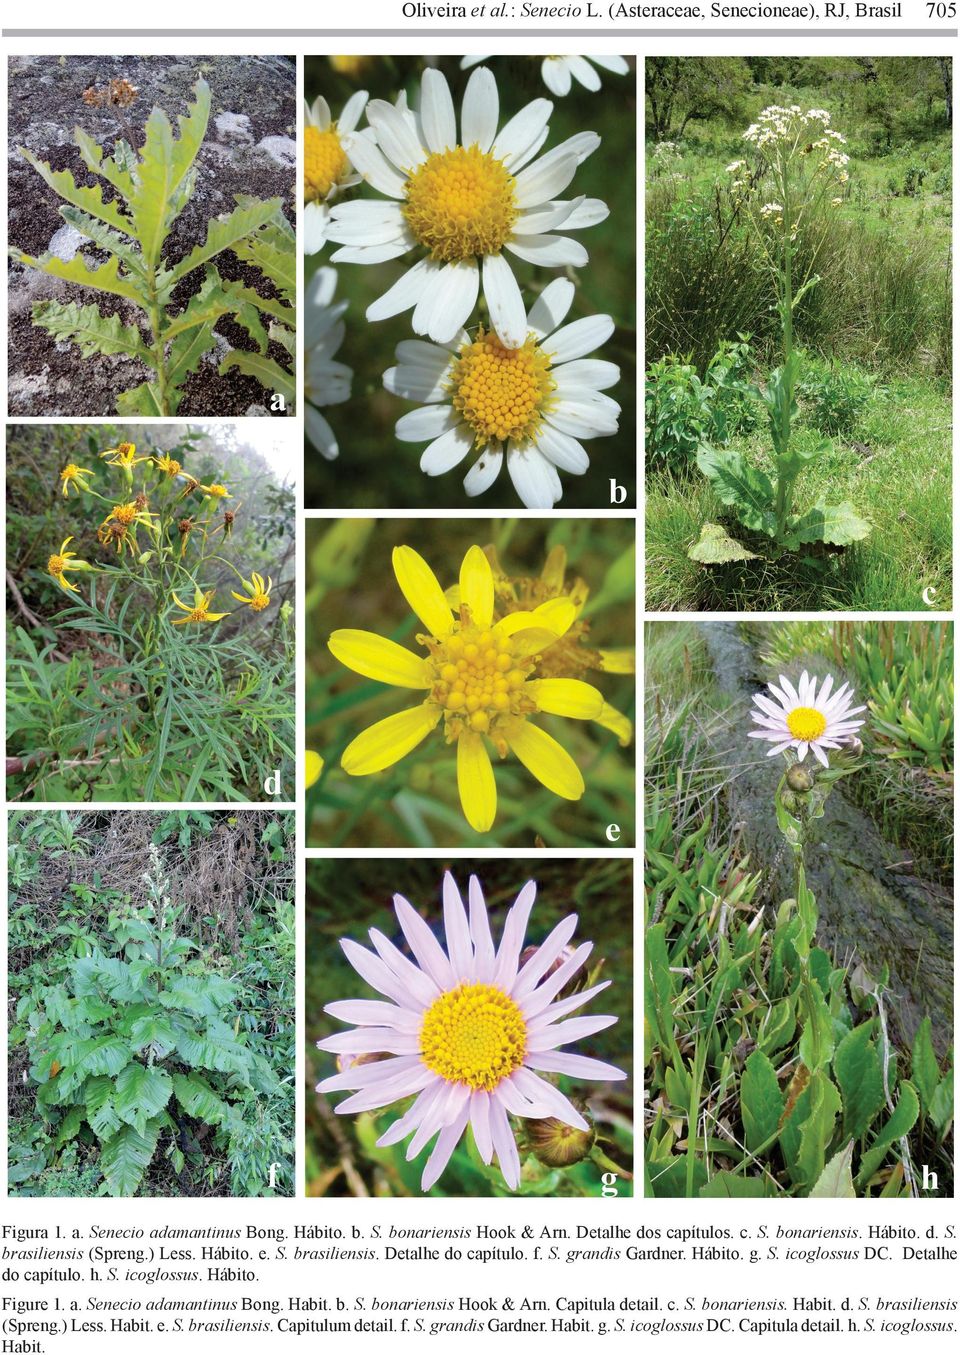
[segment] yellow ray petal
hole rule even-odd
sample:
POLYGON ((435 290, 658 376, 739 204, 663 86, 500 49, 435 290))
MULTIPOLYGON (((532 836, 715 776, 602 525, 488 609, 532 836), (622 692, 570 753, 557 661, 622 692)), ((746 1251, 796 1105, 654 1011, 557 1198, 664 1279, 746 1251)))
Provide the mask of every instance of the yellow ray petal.
POLYGON ((305 788, 311 787, 320 777, 324 764, 324 760, 316 751, 306 749, 304 757, 304 768, 305 788))
POLYGON ((576 619, 580 609, 569 597, 559 597, 548 600, 535 608, 533 614, 538 624, 545 625, 552 630, 559 636, 564 635, 576 619))
POLYGON ((529 681, 523 690, 533 698, 541 711, 577 719, 599 720, 603 709, 604 699, 601 692, 588 683, 575 679, 554 678, 529 681))
POLYGON ((457 770, 459 791, 464 814, 473 829, 480 833, 488 832, 495 819, 497 800, 496 784, 489 756, 482 737, 475 732, 467 731, 460 735, 457 742, 457 770))
POLYGON ((635 652, 633 648, 629 649, 599 650, 602 662, 602 670, 606 672, 624 674, 633 674, 636 670, 636 661, 635 652))
POLYGON ((493 574, 488 560, 480 547, 473 544, 466 553, 461 565, 459 580, 460 588, 460 601, 469 607, 471 619, 475 625, 484 629, 490 626, 493 617, 494 587, 493 574))
POLYGON ((547 650, 560 638, 553 631, 537 626, 531 626, 517 632, 511 639, 510 652, 514 658, 519 659, 542 653, 547 650))
POLYGON ((387 717, 364 730, 349 744, 342 756, 342 769, 352 775, 367 775, 384 769, 392 765, 416 747, 437 724, 441 715, 440 707, 424 704, 387 717))
POLYGON ((614 733, 617 737, 621 746, 627 746, 631 742, 633 734, 633 727, 631 721, 608 703, 604 702, 601 713, 593 719, 604 728, 614 733))
POLYGON ((525 720, 515 735, 506 737, 510 748, 527 769, 547 788, 562 798, 577 800, 584 794, 585 785, 580 770, 568 752, 549 734, 525 720))
POLYGON ((440 638, 449 634, 453 626, 453 617, 437 578, 428 564, 413 548, 404 545, 394 548, 392 559, 397 581, 404 596, 411 608, 423 623, 429 634, 440 638))
POLYGON ((364 676, 387 684, 416 689, 425 689, 431 686, 431 671, 426 661, 388 638, 363 630, 341 629, 332 633, 328 642, 329 650, 341 663, 364 676))

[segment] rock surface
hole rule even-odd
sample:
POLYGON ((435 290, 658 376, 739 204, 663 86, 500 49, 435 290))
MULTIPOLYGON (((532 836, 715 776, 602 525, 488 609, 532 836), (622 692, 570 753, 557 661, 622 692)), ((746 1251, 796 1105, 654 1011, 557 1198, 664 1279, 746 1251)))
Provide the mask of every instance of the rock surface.
MULTIPOLYGON (((8 242, 34 256, 52 248, 63 258, 76 246, 59 214, 60 200, 16 150, 22 145, 55 169, 69 168, 78 184, 100 182, 86 170, 72 137, 76 125, 107 147, 125 132, 113 111, 85 106, 82 91, 123 76, 140 90, 136 103, 122 115, 142 142, 142 129, 154 104, 162 107, 176 127, 176 117, 186 111, 195 82, 201 75, 211 87, 211 116, 206 138, 197 158, 197 190, 173 226, 165 252, 174 263, 205 237, 208 220, 235 207, 235 194, 281 198, 292 220, 295 198, 295 170, 275 149, 280 141, 296 146, 295 62, 279 56, 186 57, 11 56, 8 85, 8 242)), ((57 344, 31 321, 31 304, 46 298, 97 304, 103 314, 117 313, 124 323, 137 323, 140 312, 123 300, 66 284, 11 262, 9 274, 9 415, 14 416, 105 416, 114 413, 117 395, 150 375, 140 363, 120 357, 82 358, 73 344, 57 344)), ((186 382, 178 417, 235 416, 268 404, 262 385, 232 369, 221 377, 212 363, 204 363, 186 382)), ((225 279, 241 279, 270 296, 270 284, 228 252, 216 262, 225 279)), ((255 347, 244 329, 225 316, 215 327, 225 346, 249 350, 255 347)), ((187 277, 174 294, 174 305, 180 309, 203 281, 200 271, 187 277)), ((81 253, 92 264, 106 256, 86 241, 81 253)), ((270 355, 284 363, 284 350, 271 343, 270 355)))

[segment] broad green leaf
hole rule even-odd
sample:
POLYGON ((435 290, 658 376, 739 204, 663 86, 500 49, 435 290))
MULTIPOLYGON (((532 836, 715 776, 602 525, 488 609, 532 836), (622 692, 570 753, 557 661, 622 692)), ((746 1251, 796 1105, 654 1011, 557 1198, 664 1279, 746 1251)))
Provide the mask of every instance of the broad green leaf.
POLYGON ((134 1195, 155 1152, 160 1125, 158 1121, 152 1121, 146 1125, 143 1133, 138 1132, 131 1124, 124 1124, 115 1136, 103 1143, 101 1151, 101 1165, 109 1193, 116 1197, 134 1195))
POLYGON ((70 1028, 73 1011, 73 1004, 63 984, 57 984, 44 990, 42 997, 42 1002, 49 1020, 66 1028, 70 1028))
POLYGON ((872 525, 857 514, 851 503, 845 501, 836 505, 818 504, 801 517, 790 529, 790 538, 802 544, 820 541, 833 545, 845 546, 868 537, 872 525))
POLYGON ((801 992, 800 1009, 804 1016, 803 1025, 799 1042, 799 1055, 805 1066, 814 1074, 829 1064, 834 1052, 833 1022, 819 985, 810 980, 801 992))
POLYGON ((146 381, 121 393, 117 400, 117 413, 124 415, 136 415, 161 416, 175 412, 178 399, 175 395, 165 408, 161 398, 159 387, 155 381, 146 381))
POLYGON ((855 1198, 855 1193, 851 1170, 851 1164, 854 1142, 852 1138, 846 1146, 835 1154, 826 1165, 808 1194, 812 1198, 855 1198))
POLYGON ((931 1032, 931 1019, 928 1015, 921 1021, 913 1041, 911 1063, 911 1079, 916 1087, 924 1113, 929 1114, 930 1106, 940 1080, 940 1068, 932 1045, 931 1032))
POLYGON ((747 1147, 753 1152, 775 1135, 784 1109, 784 1100, 773 1064, 758 1048, 747 1058, 743 1071, 740 1088, 741 1111, 747 1147))
POLYGON ((249 1060, 248 1051, 234 1040, 232 1031, 227 1027, 212 1023, 206 1035, 197 1035, 185 1030, 178 1035, 177 1049, 186 1064, 214 1071, 235 1072, 247 1076, 249 1060))
POLYGON ((55 1141, 55 1149, 59 1149, 76 1136, 82 1125, 84 1118, 84 1112, 81 1106, 74 1105, 70 1107, 60 1124, 55 1141))
POLYGON ((234 350, 226 356, 218 369, 222 375, 230 368, 235 366, 246 375, 252 376, 268 390, 283 395, 289 412, 293 410, 295 395, 295 384, 294 377, 279 366, 275 361, 260 354, 234 350))
POLYGON ((51 300, 34 303, 32 314, 34 323, 45 329, 59 342, 71 342, 77 345, 84 357, 100 354, 110 355, 117 354, 138 359, 152 366, 152 356, 143 341, 140 330, 133 326, 124 326, 117 315, 103 316, 94 303, 80 307, 75 303, 62 303, 51 300))
POLYGON ((729 1198, 733 1199, 764 1198, 774 1193, 763 1178, 740 1176, 728 1171, 722 1170, 714 1173, 709 1183, 701 1187, 698 1193, 699 1198, 729 1198))
POLYGON ((919 1102, 916 1091, 910 1082, 905 1081, 900 1084, 900 1093, 895 1110, 873 1141, 869 1150, 863 1155, 857 1179, 857 1186, 862 1191, 884 1160, 888 1151, 895 1142, 909 1133, 919 1116, 919 1102))
POLYGON ((823 1071, 817 1071, 812 1076, 806 1092, 809 1098, 807 1116, 799 1128, 799 1144, 796 1161, 796 1178, 799 1184, 812 1187, 824 1170, 826 1153, 834 1134, 837 1115, 841 1108, 841 1100, 839 1092, 823 1071))
POLYGON ((204 1016, 214 1016, 223 1004, 235 997, 235 987, 216 975, 207 975, 202 978, 181 975, 159 994, 159 1001, 165 1008, 183 1010, 204 1016))
POLYGON ((81 1071, 87 1074, 105 1074, 113 1077, 128 1065, 131 1057, 127 1044, 114 1036, 110 1036, 93 1042, 94 1047, 83 1057, 78 1066, 81 1071))
POLYGON ((942 1140, 948 1130, 953 1119, 954 1107, 953 1072, 949 1069, 947 1073, 938 1085, 931 1099, 929 1113, 942 1140))
POLYGON ((224 250, 232 247, 245 236, 269 219, 279 205, 279 198, 263 201, 257 201, 248 206, 238 207, 225 216, 212 220, 208 223, 205 243, 197 246, 172 269, 166 291, 165 300, 178 281, 196 268, 208 262, 224 250))
POLYGON ((102 1140, 112 1137, 120 1127, 120 1121, 113 1104, 114 1080, 107 1076, 90 1077, 85 1086, 85 1094, 87 1118, 97 1137, 102 1140))
POLYGON ((186 116, 178 117, 180 136, 175 138, 167 115, 155 106, 146 124, 146 136, 137 172, 138 184, 129 203, 136 234, 148 267, 155 268, 160 259, 161 249, 171 225, 186 201, 187 178, 205 135, 210 109, 210 89, 202 78, 194 87, 195 99, 186 116))
POLYGON ((151 1014, 138 1017, 133 1023, 129 1032, 132 1050, 137 1051, 151 1044, 163 1046, 168 1051, 175 1047, 177 1037, 170 1020, 164 1015, 151 1014))
POLYGON ((40 161, 27 149, 19 147, 20 153, 59 196, 88 214, 103 221, 115 229, 127 234, 131 234, 131 222, 122 215, 115 204, 103 200, 101 186, 85 187, 77 186, 69 170, 53 171, 49 164, 40 161))
POLYGON ((114 1095, 114 1106, 121 1120, 132 1126, 141 1134, 145 1133, 146 1124, 166 1106, 173 1089, 171 1077, 164 1071, 156 1067, 149 1067, 135 1061, 128 1064, 116 1079, 114 1095))
POLYGON ((25 266, 68 282, 132 300, 139 305, 143 305, 143 298, 140 290, 134 281, 119 273, 119 259, 115 254, 100 266, 89 268, 83 256, 79 253, 67 262, 54 255, 46 254, 37 258, 20 253, 14 256, 16 260, 25 266))
POLYGON ((729 535, 723 527, 717 524, 707 523, 702 526, 699 539, 687 550, 688 558, 700 563, 709 564, 723 564, 735 561, 760 558, 755 553, 750 551, 729 535))
POLYGON ((742 524, 750 530, 774 535, 776 527, 773 486, 766 473, 752 466, 737 452, 729 448, 719 448, 704 444, 698 449, 697 460, 699 468, 708 479, 721 502, 733 508, 742 524))
POLYGON ((860 1139, 883 1104, 883 1079, 879 1053, 871 1038, 872 1028, 870 1022, 864 1022, 852 1030, 840 1043, 835 1054, 833 1068, 843 1099, 843 1130, 845 1137, 860 1139))
POLYGON ((763 1052, 769 1056, 786 1045, 792 1038, 796 1030, 795 999, 785 996, 771 1008, 767 1019, 762 1028, 758 1043, 763 1052))
POLYGON ((197 1073, 193 1072, 188 1075, 174 1074, 172 1078, 174 1095, 185 1113, 213 1125, 220 1124, 229 1114, 229 1107, 197 1073))

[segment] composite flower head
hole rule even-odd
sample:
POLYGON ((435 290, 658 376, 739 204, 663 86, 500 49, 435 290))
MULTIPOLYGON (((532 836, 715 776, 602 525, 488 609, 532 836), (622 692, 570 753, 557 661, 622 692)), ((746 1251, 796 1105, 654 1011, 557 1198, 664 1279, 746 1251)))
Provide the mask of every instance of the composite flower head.
POLYGON ((398 894, 393 898, 397 919, 413 961, 376 928, 369 931, 373 952, 347 938, 340 942, 349 963, 384 1000, 351 1000, 329 1003, 324 1011, 355 1028, 317 1043, 319 1048, 350 1060, 350 1066, 318 1084, 318 1092, 352 1091, 335 1109, 341 1114, 376 1110, 413 1095, 417 1100, 379 1137, 379 1147, 408 1139, 407 1160, 412 1160, 435 1138, 420 1184, 426 1192, 436 1183, 469 1125, 481 1158, 488 1166, 495 1156, 507 1186, 519 1187, 521 1165, 509 1116, 538 1120, 553 1118, 584 1132, 591 1128, 564 1093, 539 1074, 559 1074, 586 1081, 622 1081, 626 1073, 612 1065, 563 1048, 613 1025, 617 1018, 608 1014, 562 1021, 610 985, 608 980, 559 999, 582 969, 592 950, 591 942, 570 948, 578 919, 574 914, 558 924, 541 944, 525 953, 524 940, 537 887, 531 880, 523 887, 507 916, 499 942, 495 946, 480 882, 469 877, 469 913, 449 872, 443 882, 444 947, 410 903, 398 894), (386 1056, 369 1063, 361 1058, 372 1054, 386 1056))
POLYGON ((218 483, 213 483, 209 485, 199 484, 196 489, 206 498, 213 500, 217 500, 228 499, 232 497, 226 486, 218 483))
POLYGON ((325 242, 329 216, 329 204, 344 191, 359 184, 361 180, 346 155, 341 138, 354 132, 363 113, 368 97, 366 91, 357 91, 347 101, 339 119, 334 120, 327 100, 321 95, 305 107, 304 186, 305 204, 303 220, 304 251, 307 255, 317 253, 325 242))
POLYGON ((119 555, 126 547, 133 553, 137 552, 136 529, 139 524, 156 531, 155 515, 146 508, 142 495, 136 500, 114 505, 97 530, 98 541, 105 545, 113 545, 119 555))
POLYGON ((173 618, 172 625, 183 625, 194 623, 215 622, 230 614, 226 612, 217 613, 210 610, 210 605, 217 589, 211 589, 204 592, 196 588, 193 606, 188 606, 173 592, 171 596, 176 606, 186 613, 184 617, 173 618))
POLYGON ((760 738, 773 744, 767 755, 772 756, 790 749, 795 749, 798 762, 803 762, 809 749, 825 768, 829 765, 827 750, 840 748, 865 722, 853 717, 865 710, 865 706, 851 706, 855 697, 847 682, 833 693, 834 676, 827 674, 817 691, 818 679, 803 671, 796 688, 784 675, 780 675, 779 684, 767 684, 774 700, 762 693, 755 693, 753 700, 758 709, 750 712, 759 729, 749 731, 749 737, 760 738))
POLYGON ((398 438, 411 441, 431 440, 420 460, 420 469, 433 477, 453 468, 473 453, 475 457, 463 482, 467 495, 479 495, 494 483, 504 462, 521 501, 529 508, 551 508, 563 492, 558 470, 583 475, 590 461, 580 439, 617 433, 620 406, 602 391, 619 381, 619 368, 613 363, 586 356, 611 336, 615 322, 605 314, 562 324, 576 295, 574 285, 564 278, 551 281, 525 317, 524 340, 518 347, 505 347, 495 331, 460 332, 446 347, 415 339, 401 342, 397 348, 397 365, 384 373, 384 387, 403 398, 425 402, 424 407, 402 416, 395 427, 398 438))
POLYGON ((259 612, 268 607, 271 599, 272 578, 268 577, 265 583, 262 574, 253 571, 250 580, 243 580, 245 593, 241 594, 231 590, 231 596, 241 603, 250 607, 252 611, 259 612))
POLYGON ((445 76, 433 68, 423 72, 418 112, 380 100, 370 100, 366 113, 376 135, 376 145, 356 134, 346 139, 346 151, 363 178, 389 200, 361 200, 333 205, 327 237, 343 246, 333 256, 334 261, 376 264, 416 251, 423 256, 365 312, 370 320, 384 319, 413 308, 412 329, 438 343, 449 343, 471 316, 481 285, 492 327, 505 347, 520 347, 526 339, 526 313, 507 254, 546 268, 583 266, 589 257, 581 244, 553 231, 579 229, 604 219, 608 209, 598 200, 556 198, 573 181, 578 165, 600 144, 597 134, 584 130, 536 159, 549 134, 550 100, 534 99, 500 129, 498 84, 487 67, 473 71, 462 101, 459 140, 453 100, 445 76))
POLYGON ((66 591, 80 592, 78 588, 65 575, 70 571, 86 571, 92 568, 87 562, 79 560, 76 553, 65 549, 74 538, 69 535, 62 543, 59 551, 49 556, 47 564, 47 573, 66 591))
POLYGON ((488 744, 501 759, 512 752, 534 777, 562 799, 579 800, 585 788, 580 769, 560 743, 533 721, 539 712, 587 720, 599 718, 604 704, 600 691, 582 680, 537 677, 537 667, 574 621, 577 610, 569 600, 560 599, 494 621, 494 581, 490 564, 479 545, 468 548, 460 568, 457 610, 453 610, 429 564, 411 547, 401 545, 393 551, 393 567, 400 589, 426 630, 416 638, 427 654, 423 658, 389 639, 367 631, 340 629, 331 635, 328 648, 339 661, 365 677, 425 693, 420 704, 383 719, 356 736, 342 756, 343 769, 351 775, 369 775, 395 764, 440 725, 447 743, 456 745, 458 785, 463 813, 476 832, 488 832, 496 817, 497 793, 488 744))
POLYGON ((71 462, 66 465, 62 470, 59 477, 61 482, 63 496, 67 498, 71 486, 79 497, 81 491, 89 490, 88 478, 94 474, 93 470, 79 466, 71 462))
POLYGON ((332 460, 339 455, 339 447, 336 435, 320 409, 344 402, 350 398, 353 373, 349 366, 334 360, 346 332, 342 317, 348 305, 346 301, 334 302, 337 280, 336 269, 321 266, 314 275, 307 288, 305 315, 305 431, 309 440, 325 459, 332 460))
MULTIPOLYGON (((617 75, 626 75, 629 71, 629 65, 623 57, 615 55, 550 55, 542 58, 541 73, 545 85, 556 97, 563 97, 569 94, 574 80, 592 93, 601 89, 601 79, 595 67, 617 75)), ((489 56, 464 56, 461 61, 461 69, 468 69, 483 61, 490 60, 489 56)))
POLYGON ((182 467, 179 461, 165 453, 158 455, 154 455, 151 459, 153 465, 170 479, 172 479, 180 474, 182 467))
POLYGON ((101 458, 106 460, 107 464, 129 471, 137 464, 150 460, 149 456, 136 456, 136 444, 129 442, 121 442, 114 448, 108 448, 99 454, 101 458))

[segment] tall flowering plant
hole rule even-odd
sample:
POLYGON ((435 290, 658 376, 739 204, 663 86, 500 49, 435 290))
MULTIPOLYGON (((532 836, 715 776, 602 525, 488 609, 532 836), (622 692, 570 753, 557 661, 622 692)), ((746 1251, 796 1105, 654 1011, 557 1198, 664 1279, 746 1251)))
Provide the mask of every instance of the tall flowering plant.
MULTIPOLYGON (((731 507, 743 528, 770 538, 774 555, 819 543, 842 547, 867 537, 871 525, 847 502, 829 504, 822 498, 804 512, 794 511, 795 485, 803 469, 831 445, 828 439, 813 447, 800 447, 793 436, 799 363, 794 334, 794 316, 801 299, 821 280, 814 270, 828 234, 831 211, 842 207, 849 177, 845 138, 831 126, 827 110, 773 105, 765 109, 743 135, 749 146, 745 156, 727 166, 735 210, 751 224, 773 278, 780 322, 782 359, 759 392, 767 410, 774 475, 750 463, 737 450, 703 444, 696 459, 722 503, 731 507)), ((752 558, 757 554, 729 536, 722 527, 707 523, 687 554, 698 562, 712 564, 752 558)))

